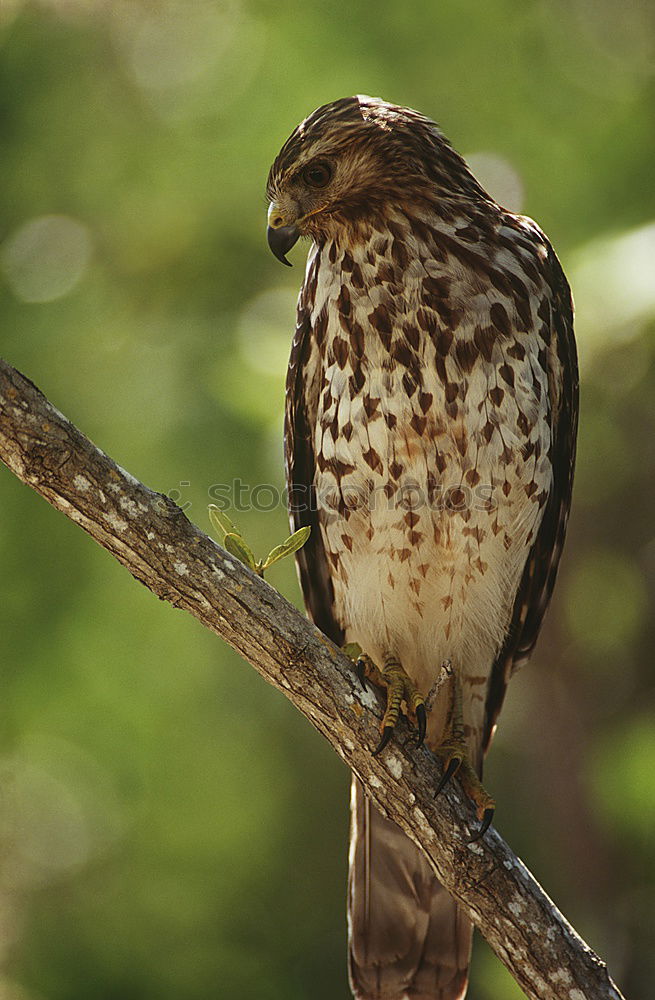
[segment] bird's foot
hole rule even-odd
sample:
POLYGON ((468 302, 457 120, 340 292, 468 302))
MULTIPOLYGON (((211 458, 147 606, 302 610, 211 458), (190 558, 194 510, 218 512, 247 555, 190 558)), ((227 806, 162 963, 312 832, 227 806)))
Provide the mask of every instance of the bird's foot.
POLYGON ((382 668, 378 667, 368 655, 362 652, 358 644, 348 644, 344 649, 354 662, 356 672, 362 686, 366 688, 368 680, 376 686, 386 689, 386 708, 381 724, 381 739, 373 755, 377 756, 387 745, 392 737, 397 723, 401 714, 405 714, 418 730, 418 746, 422 745, 425 737, 427 725, 427 714, 425 700, 398 660, 392 656, 387 656, 382 668))
POLYGON ((465 738, 463 718, 461 686, 456 672, 452 677, 453 695, 449 720, 444 740, 434 753, 443 761, 443 772, 435 793, 436 798, 452 778, 457 775, 464 792, 474 803, 480 826, 469 842, 473 842, 483 837, 492 822, 496 803, 486 791, 471 760, 465 738))

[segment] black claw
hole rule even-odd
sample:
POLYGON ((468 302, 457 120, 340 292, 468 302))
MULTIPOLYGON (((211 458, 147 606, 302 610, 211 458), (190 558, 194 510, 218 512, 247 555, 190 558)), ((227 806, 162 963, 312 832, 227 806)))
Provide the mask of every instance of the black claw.
POLYGON ((355 671, 363 690, 366 691, 368 686, 367 683, 365 671, 365 662, 360 656, 355 664, 355 671))
POLYGON ((462 762, 460 758, 454 756, 449 762, 447 767, 444 772, 438 785, 435 794, 435 799, 439 795, 447 784, 455 774, 459 768, 462 762))
POLYGON ((494 807, 490 807, 485 809, 482 821, 479 829, 475 834, 471 836, 468 842, 472 843, 482 838, 491 824, 494 814, 494 807))
POLYGON ((424 704, 419 704, 415 711, 418 729, 418 742, 417 746, 421 747, 425 739, 427 723, 427 716, 426 709, 424 704))
POLYGON ((373 753, 374 757, 380 754, 390 741, 394 731, 394 726, 385 726, 383 730, 381 739, 377 748, 373 753))

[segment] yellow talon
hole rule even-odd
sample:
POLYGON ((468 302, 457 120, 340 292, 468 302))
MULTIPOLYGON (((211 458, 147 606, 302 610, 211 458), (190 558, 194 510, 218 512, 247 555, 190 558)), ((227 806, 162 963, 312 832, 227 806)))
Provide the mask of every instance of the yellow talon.
POLYGON ((474 802, 477 817, 481 824, 471 841, 481 838, 491 823, 495 808, 495 802, 484 788, 477 771, 470 760, 464 732, 461 685, 457 673, 452 676, 452 699, 443 742, 435 752, 444 762, 443 774, 435 792, 436 798, 451 778, 457 774, 464 793, 474 802))
MULTIPOLYGON (((381 739, 373 755, 379 755, 390 741, 402 712, 418 727, 419 746, 424 742, 427 726, 427 702, 395 656, 388 655, 380 669, 357 643, 350 643, 343 649, 353 661, 361 684, 365 689, 368 681, 386 689, 386 707, 381 723, 381 739)), ((443 762, 443 772, 435 793, 435 798, 456 774, 464 792, 474 803, 480 825, 471 842, 482 837, 491 823, 495 808, 495 802, 484 788, 469 755, 464 728, 461 685, 448 660, 441 668, 447 668, 442 680, 450 679, 452 695, 443 741, 435 752, 443 762)))
POLYGON ((345 650, 355 661, 356 672, 364 688, 368 680, 377 686, 386 688, 387 694, 386 708, 381 724, 382 737, 373 755, 379 754, 389 742, 402 711, 418 726, 419 747, 424 741, 427 725, 427 713, 424 699, 397 659, 392 656, 387 656, 383 668, 379 668, 368 655, 363 653, 357 644, 348 644, 345 650))

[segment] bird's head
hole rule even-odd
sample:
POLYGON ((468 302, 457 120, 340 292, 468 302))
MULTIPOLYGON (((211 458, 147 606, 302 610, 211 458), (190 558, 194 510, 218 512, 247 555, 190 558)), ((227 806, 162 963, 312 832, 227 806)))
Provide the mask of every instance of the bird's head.
POLYGON ((301 235, 318 240, 346 231, 351 238, 364 223, 374 224, 387 213, 389 206, 402 209, 404 205, 433 204, 439 198, 485 196, 462 159, 445 140, 435 123, 411 109, 399 107, 374 98, 356 95, 320 107, 300 123, 282 147, 270 170, 267 185, 268 209, 268 242, 276 257, 288 265, 285 255, 301 235))

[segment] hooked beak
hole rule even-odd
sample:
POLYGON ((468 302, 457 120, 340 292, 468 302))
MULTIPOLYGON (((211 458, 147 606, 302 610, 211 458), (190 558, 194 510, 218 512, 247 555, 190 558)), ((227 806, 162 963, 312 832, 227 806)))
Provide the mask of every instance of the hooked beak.
POLYGON ((267 238, 269 246, 276 258, 288 266, 292 266, 285 255, 296 243, 300 235, 298 220, 301 213, 297 204, 289 199, 284 198, 280 201, 276 200, 271 201, 268 211, 268 219, 267 238))
POLYGON ((285 254, 293 247, 299 238, 300 234, 299 229, 295 223, 290 225, 274 227, 270 223, 267 228, 267 238, 270 249, 276 258, 288 266, 293 266, 286 258, 285 254))

